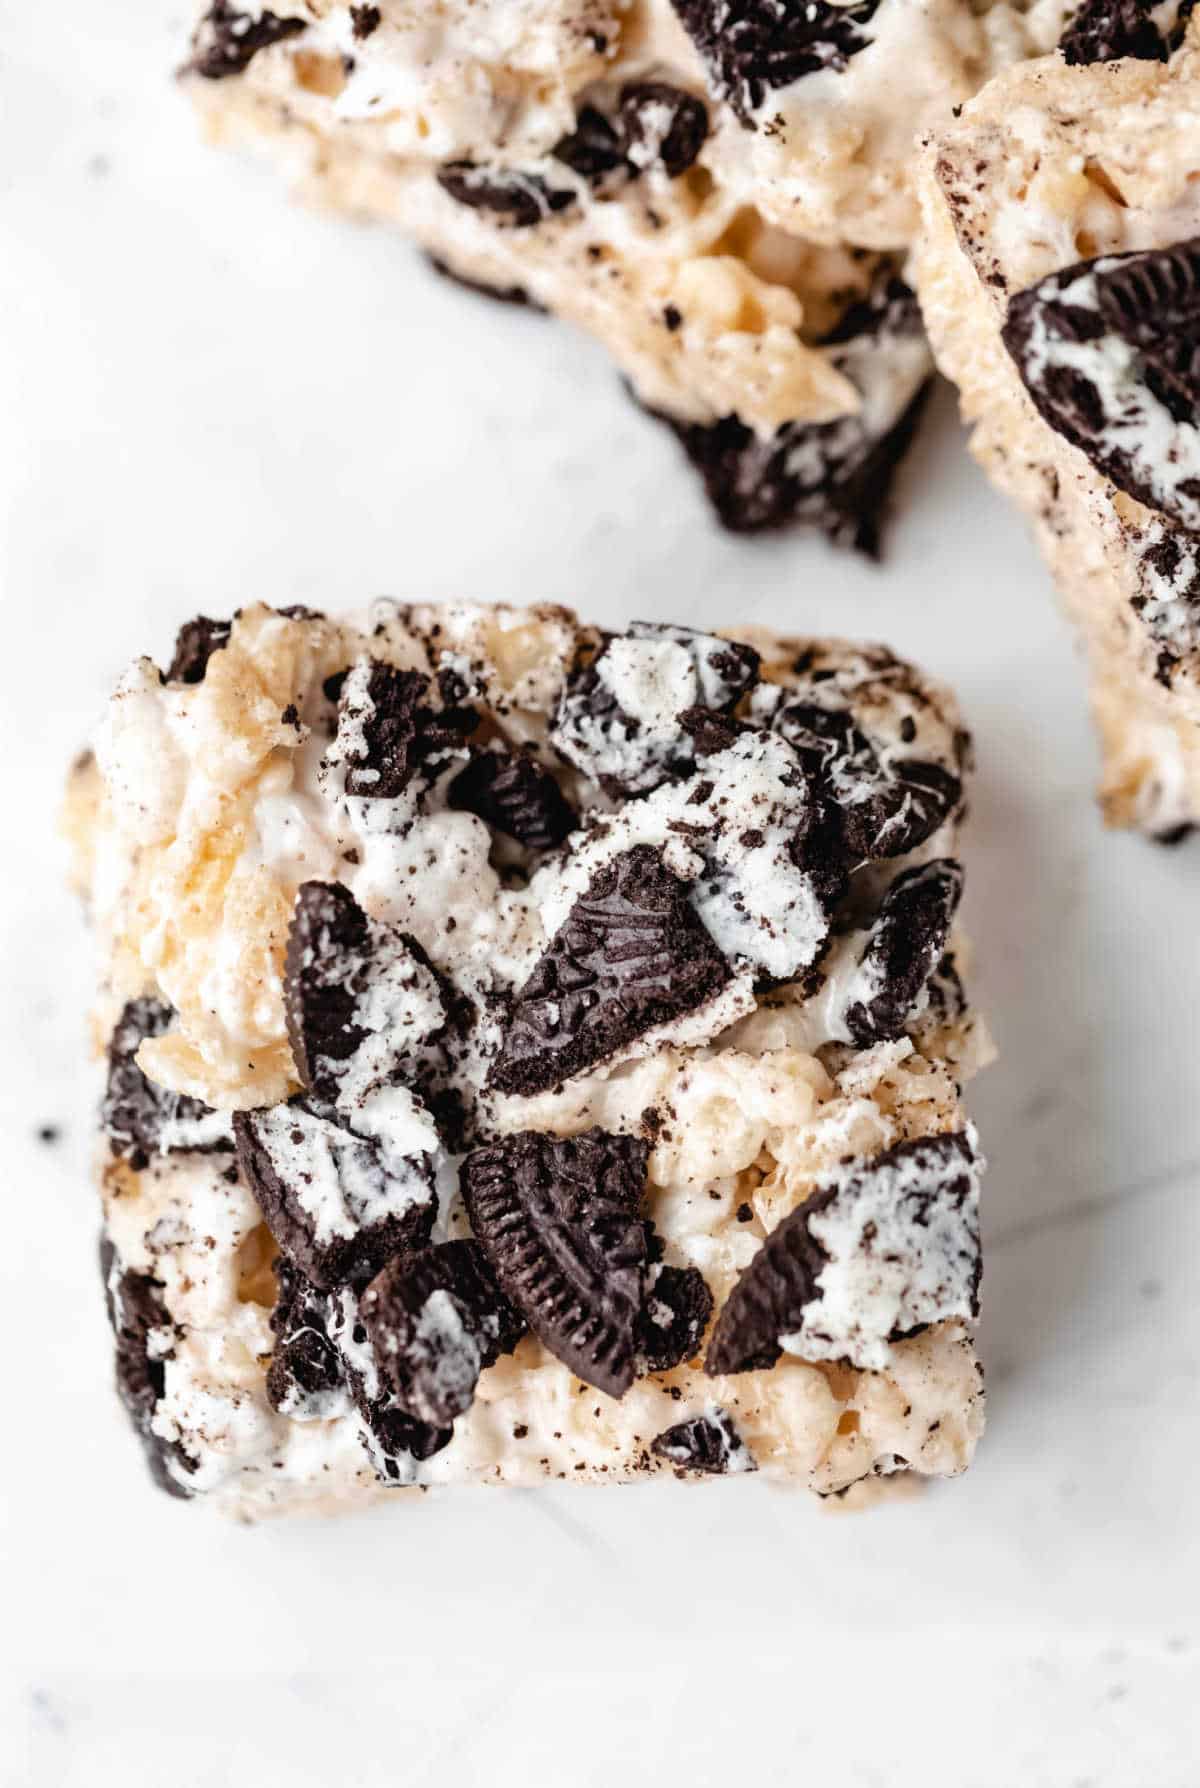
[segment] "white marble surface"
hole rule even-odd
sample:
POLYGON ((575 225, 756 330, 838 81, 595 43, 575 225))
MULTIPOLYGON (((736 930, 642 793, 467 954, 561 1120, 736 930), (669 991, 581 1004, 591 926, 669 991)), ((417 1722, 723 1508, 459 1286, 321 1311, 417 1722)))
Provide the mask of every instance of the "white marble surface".
POLYGON ((288 208, 268 175, 202 150, 168 76, 184 20, 147 0, 59 0, 8 13, 0 39, 0 494, 6 666, 1 714, 7 843, 0 882, 5 1210, 0 1243, 8 1421, 2 1484, 0 1782, 40 1788, 330 1784, 530 1785, 807 1780, 879 1788, 1186 1788, 1200 1779, 1200 1575, 1196 1528, 1200 1100, 1195 1086, 1199 848, 1166 852, 1102 831, 1089 798, 1094 761, 1075 656, 1029 545, 965 458, 945 400, 903 479, 904 512, 884 574, 801 539, 745 544, 717 534, 670 440, 629 406, 602 357, 561 329, 445 289, 399 242, 288 208), (123 662, 145 648, 161 658, 182 619, 254 597, 335 605, 378 594, 565 599, 606 622, 644 614, 712 624, 726 617, 885 638, 957 684, 979 741, 968 913, 978 943, 978 983, 1004 1055, 974 1096, 989 1153, 985 1343, 991 1426, 970 1477, 862 1517, 751 1485, 444 1497, 340 1524, 237 1530, 153 1494, 111 1396, 86 1165, 92 1084, 82 1070, 89 959, 51 828, 63 770, 123 662))

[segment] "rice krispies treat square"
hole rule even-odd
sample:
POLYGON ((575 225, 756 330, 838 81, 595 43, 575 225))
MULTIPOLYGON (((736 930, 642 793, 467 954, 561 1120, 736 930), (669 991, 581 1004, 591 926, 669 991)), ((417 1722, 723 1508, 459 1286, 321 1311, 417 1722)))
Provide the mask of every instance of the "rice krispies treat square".
POLYGON ((452 1482, 620 1481, 654 1472, 760 1471, 828 1494, 899 1472, 948 1476, 968 1464, 982 1425, 982 1382, 971 1339, 978 1294, 978 1148, 960 1094, 990 1046, 961 989, 956 846, 970 747, 950 694, 881 648, 639 624, 617 637, 581 626, 567 610, 380 604, 359 621, 257 607, 185 628, 166 676, 144 659, 125 676, 71 787, 66 820, 99 951, 96 1039, 108 1062, 98 1166, 119 1388, 163 1487, 240 1515, 354 1507, 403 1489, 452 1482))
POLYGON ((910 179, 913 139, 1008 61, 1049 48, 1061 29, 1061 0, 1026 6, 949 0, 865 0, 858 6, 693 0, 439 0, 387 0, 368 8, 299 0, 281 13, 214 5, 201 17, 183 75, 214 140, 261 145, 318 202, 396 224, 466 283, 530 300, 600 337, 644 406, 675 424, 725 524, 747 531, 799 520, 874 552, 893 468, 909 442, 931 365, 901 263, 917 219, 910 179))
POLYGON ((1200 234, 1200 25, 1165 60, 1129 54, 1095 63, 1052 56, 1003 72, 923 147, 919 181, 926 225, 914 265, 923 310, 939 366, 958 384, 976 458, 1027 515, 1086 648, 1104 760, 1101 800, 1108 820, 1173 840, 1200 818, 1200 722, 1197 529, 1171 468, 1185 469, 1196 431, 1153 395, 1156 357, 1164 340, 1181 366, 1196 342, 1197 238, 1200 234), (1135 348, 1111 322, 1098 331, 1097 302, 1109 309, 1124 301, 1162 319, 1135 348), (1071 269, 1068 308, 1088 341, 1067 339, 1059 285, 1071 269))

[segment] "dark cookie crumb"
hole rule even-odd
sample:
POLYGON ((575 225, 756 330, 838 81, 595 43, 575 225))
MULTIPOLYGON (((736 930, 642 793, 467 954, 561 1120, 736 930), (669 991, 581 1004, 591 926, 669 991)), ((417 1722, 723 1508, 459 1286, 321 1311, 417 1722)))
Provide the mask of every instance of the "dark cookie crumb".
POLYGON ((372 35, 378 28, 381 22, 380 8, 375 5, 367 4, 365 5, 351 5, 350 10, 353 37, 358 41, 363 41, 372 35))

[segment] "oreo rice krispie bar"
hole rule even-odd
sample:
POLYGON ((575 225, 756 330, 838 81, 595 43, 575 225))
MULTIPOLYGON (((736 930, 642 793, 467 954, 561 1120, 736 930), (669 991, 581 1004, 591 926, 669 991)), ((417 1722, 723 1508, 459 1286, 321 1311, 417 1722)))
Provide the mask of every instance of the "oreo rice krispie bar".
POLYGON ((183 75, 215 139, 263 145, 312 198, 396 224, 460 279, 506 296, 521 295, 594 333, 608 346, 641 403, 672 424, 725 524, 746 531, 799 520, 874 552, 891 475, 914 429, 932 365, 902 263, 917 220, 910 175, 914 137, 1008 62, 1051 47, 1062 24, 1062 1, 946 0, 538 0, 384 0, 373 6, 290 0, 277 11, 215 1, 199 20, 183 75))
POLYGON ((1104 758, 1102 802, 1109 821, 1175 840, 1200 818, 1200 26, 1187 21, 1188 8, 1100 0, 1080 14, 1058 54, 1006 71, 933 136, 923 153, 922 190, 927 226, 916 260, 922 304, 939 362, 959 386, 976 457, 1027 513, 1086 646, 1104 758))
POLYGON ((108 1058, 99 1159, 106 1278, 121 1393, 162 1486, 237 1514, 353 1507, 407 1486, 760 1471, 834 1493, 875 1474, 955 1474, 968 1464, 982 1425, 982 1383, 971 1337, 979 1290, 979 1149, 959 1096, 989 1046, 962 993, 953 925, 963 880, 955 851, 970 747, 950 695, 884 649, 641 624, 615 636, 580 626, 567 610, 379 605, 361 621, 259 606, 185 627, 166 674, 144 658, 124 678, 71 788, 67 822, 101 957, 96 1043, 108 1058))

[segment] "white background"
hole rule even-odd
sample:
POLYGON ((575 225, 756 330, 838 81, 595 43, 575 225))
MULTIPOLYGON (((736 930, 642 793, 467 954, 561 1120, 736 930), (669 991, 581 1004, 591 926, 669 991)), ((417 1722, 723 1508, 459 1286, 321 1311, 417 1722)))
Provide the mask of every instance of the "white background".
POLYGON ((442 1788, 773 1781, 916 1788, 1178 1788, 1200 1781, 1200 1604, 1196 1525, 1200 1095, 1196 1083, 1198 846, 1167 852, 1102 830, 1089 795, 1095 767, 1078 664, 1031 546, 968 460, 945 392, 902 480, 903 513, 883 572, 800 537, 748 544, 717 533, 671 439, 629 405, 603 356, 561 328, 448 289, 398 240, 290 208, 268 173, 202 149, 170 75, 187 21, 150 0, 9 2, 0 38, 0 436, 5 663, 0 708, 6 817, 0 846, 3 1363, 0 1776, 6 1787, 439 1784, 442 1788), (90 961, 52 828, 63 774, 122 665, 141 650, 164 660, 179 622, 256 598, 337 606, 380 595, 564 600, 607 624, 642 616, 879 636, 956 684, 979 742, 967 916, 977 942, 978 990, 1004 1055, 973 1095, 988 1151, 985 1353, 991 1426, 970 1477, 856 1517, 753 1483, 439 1496, 345 1522, 238 1529, 153 1492, 111 1394, 87 1164, 93 1082, 83 1068, 90 961))

